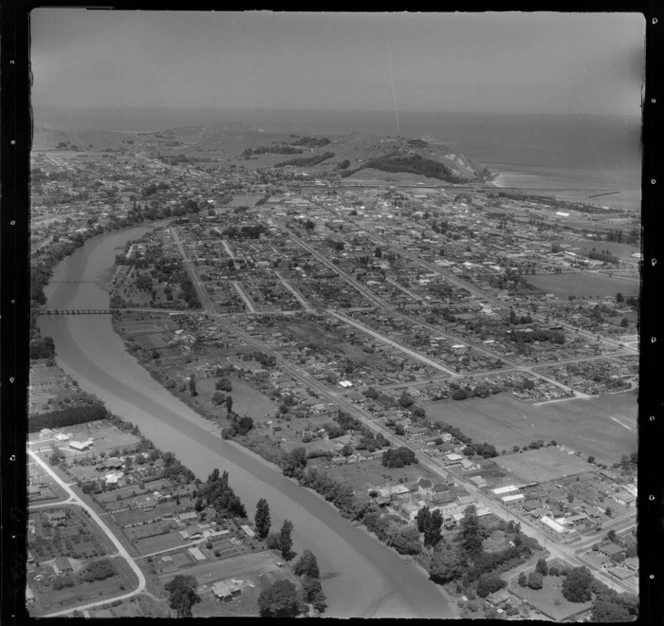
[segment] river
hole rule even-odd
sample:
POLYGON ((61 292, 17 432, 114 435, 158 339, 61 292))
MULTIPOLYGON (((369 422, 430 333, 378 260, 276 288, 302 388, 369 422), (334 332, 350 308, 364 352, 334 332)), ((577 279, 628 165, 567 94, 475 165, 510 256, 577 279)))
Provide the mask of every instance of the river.
MULTIPOLYGON (((77 381, 82 389, 98 396, 110 411, 136 425, 159 449, 172 452, 201 479, 205 480, 214 468, 229 472, 230 482, 252 518, 258 498, 264 497, 269 503, 273 528, 278 528, 286 517, 294 523, 294 549, 300 553, 307 547, 316 554, 322 574, 336 573, 322 583, 329 605, 326 615, 333 617, 406 617, 451 618, 454 614, 440 588, 428 580, 424 571, 403 561, 397 554, 339 515, 336 509, 315 494, 283 476, 277 468, 250 451, 222 440, 214 427, 158 384, 125 348, 121 338, 113 331, 110 316, 92 315, 88 316, 53 316, 39 318, 43 335, 53 337, 59 366, 77 381)), ((112 270, 115 254, 122 250, 126 242, 138 238, 152 229, 148 225, 95 237, 58 265, 46 290, 49 308, 109 308, 109 295, 102 287, 112 270), (88 281, 74 284, 62 281, 88 281)))

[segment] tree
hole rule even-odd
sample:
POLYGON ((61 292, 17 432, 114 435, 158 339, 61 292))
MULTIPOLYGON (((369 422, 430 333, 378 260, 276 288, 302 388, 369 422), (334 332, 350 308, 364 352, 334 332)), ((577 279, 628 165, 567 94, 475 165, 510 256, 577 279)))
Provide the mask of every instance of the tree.
POLYGON ((594 463, 595 459, 595 457, 593 456, 589 456, 587 460, 588 463, 594 463))
POLYGON ((443 520, 440 510, 436 509, 431 513, 426 522, 424 529, 424 546, 431 547, 437 545, 442 538, 441 531, 443 520))
POLYGON ((488 597, 486 596, 505 587, 507 583, 498 575, 494 573, 486 573, 479 576, 477 587, 477 595, 482 598, 488 597))
POLYGON ((536 571, 532 572, 528 575, 527 582, 527 586, 532 589, 537 590, 541 589, 543 586, 543 575, 536 571))
POLYGON ((294 555, 292 551, 292 547, 293 543, 291 533, 292 535, 293 523, 289 520, 285 520, 280 530, 279 541, 282 557, 286 560, 290 560, 294 555))
POLYGON ((621 320, 620 325, 621 328, 628 328, 629 326, 629 320, 625 317, 624 316, 621 320))
POLYGON ((572 568, 564 579, 561 590, 563 595, 568 601, 576 603, 586 602, 591 600, 591 587, 593 580, 592 573, 584 566, 580 567, 572 568))
POLYGON ((196 594, 197 582, 194 576, 176 575, 173 580, 166 584, 165 588, 169 595, 169 606, 176 611, 178 618, 188 617, 192 617, 192 610, 193 605, 201 601, 200 597, 196 594))
POLYGON ((226 400, 226 396, 220 391, 215 391, 211 398, 211 402, 215 405, 219 405, 225 402, 226 400))
POLYGON ((294 574, 298 576, 305 576, 311 578, 320 578, 320 572, 315 555, 310 550, 305 549, 302 555, 294 565, 293 570, 294 574))
POLYGON ((376 247, 374 253, 376 258, 381 258, 382 256, 382 251, 380 247, 376 247))
POLYGON ((527 576, 525 572, 521 572, 518 577, 517 581, 520 587, 525 587, 527 586, 527 576))
POLYGON ((616 534, 615 530, 611 529, 612 530, 609 530, 606 537, 608 541, 613 542, 614 542, 616 538, 616 534))
POLYGON ((315 610, 322 613, 327 607, 325 594, 324 593, 320 581, 316 578, 304 577, 302 583, 303 595, 305 602, 312 604, 315 610))
POLYGON ((290 580, 281 579, 260 593, 258 600, 260 615, 262 617, 273 617, 292 618, 297 616, 300 612, 300 604, 298 600, 297 591, 294 584, 290 580))
POLYGON ((196 396, 197 394, 196 383, 194 374, 192 373, 189 379, 189 389, 192 396, 196 396))
POLYGON ((262 497, 257 504, 255 516, 255 525, 258 536, 261 539, 266 539, 269 533, 271 522, 268 502, 262 497))
POLYGON ((620 292, 619 291, 616 295, 616 302, 619 303, 623 303, 624 301, 624 297, 622 293, 620 292))
POLYGON ((539 558, 536 565, 535 571, 544 576, 548 575, 548 566, 546 560, 543 558, 539 558))
POLYGON ((232 391, 232 385, 230 379, 223 377, 216 381, 215 386, 216 390, 223 391, 229 393, 232 391))
POLYGON ((415 519, 416 520, 417 528, 420 533, 424 533, 427 525, 428 520, 431 514, 429 507, 425 505, 419 509, 415 519))
POLYGON ((422 549, 419 539, 419 533, 415 526, 409 525, 400 528, 393 525, 387 529, 388 537, 388 545, 395 548, 399 554, 414 555, 421 553, 422 549))
POLYGON ((461 545, 465 552, 472 557, 477 556, 482 550, 482 545, 483 541, 480 533, 479 520, 477 516, 475 505, 469 505, 464 512, 464 516, 460 523, 460 537, 461 545))
POLYGON ((462 573, 463 569, 463 562, 457 551, 443 542, 439 542, 435 548, 428 569, 431 578, 435 583, 444 584, 459 577, 462 573))
POLYGON ((633 617, 626 608, 622 604, 606 594, 598 594, 592 606, 591 617, 591 622, 609 623, 626 622, 633 621, 633 617))

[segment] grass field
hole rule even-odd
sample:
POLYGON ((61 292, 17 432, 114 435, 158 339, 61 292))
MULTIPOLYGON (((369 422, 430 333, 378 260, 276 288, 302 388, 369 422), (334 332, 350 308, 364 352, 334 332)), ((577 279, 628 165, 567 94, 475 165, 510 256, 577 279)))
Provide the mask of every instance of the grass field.
POLYGON ((135 546, 141 555, 149 554, 178 546, 184 545, 183 541, 177 533, 173 532, 166 534, 143 538, 132 542, 135 546))
POLYGON ((619 292, 626 296, 634 296, 639 294, 640 283, 635 281, 587 272, 573 272, 573 273, 534 275, 526 277, 528 282, 547 293, 553 293, 560 298, 565 299, 571 295, 578 297, 586 296, 595 297, 615 296, 619 292))
POLYGON ((476 442, 487 442, 495 445, 499 452, 504 449, 510 451, 514 445, 522 446, 540 438, 546 442, 553 440, 585 455, 594 455, 600 462, 617 463, 623 455, 635 452, 637 447, 636 414, 637 410, 636 391, 618 394, 588 399, 577 399, 535 406, 522 402, 507 394, 500 394, 491 398, 460 401, 446 400, 426 403, 422 405, 431 420, 445 422, 458 427, 476 442))
POLYGON ((561 452, 557 447, 548 447, 536 450, 504 456, 497 457, 495 461, 501 467, 511 474, 525 482, 543 482, 556 479, 556 478, 584 473, 596 468, 588 463, 585 457, 579 457, 561 452))

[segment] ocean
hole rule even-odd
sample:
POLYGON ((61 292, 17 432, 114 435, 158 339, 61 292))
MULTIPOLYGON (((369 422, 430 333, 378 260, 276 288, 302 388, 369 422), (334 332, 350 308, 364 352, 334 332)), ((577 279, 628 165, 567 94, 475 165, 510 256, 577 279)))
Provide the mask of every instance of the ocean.
POLYGON ((60 109, 35 107, 34 124, 64 130, 88 129, 139 132, 150 132, 185 126, 243 122, 267 132, 305 133, 331 136, 356 132, 381 136, 397 136, 426 139, 441 143, 479 162, 498 174, 496 185, 548 190, 550 195, 572 200, 581 200, 604 206, 639 209, 641 196, 641 118, 613 116, 485 114, 409 112, 311 111, 176 109, 60 109), (593 198, 587 197, 596 194, 608 194, 593 198))

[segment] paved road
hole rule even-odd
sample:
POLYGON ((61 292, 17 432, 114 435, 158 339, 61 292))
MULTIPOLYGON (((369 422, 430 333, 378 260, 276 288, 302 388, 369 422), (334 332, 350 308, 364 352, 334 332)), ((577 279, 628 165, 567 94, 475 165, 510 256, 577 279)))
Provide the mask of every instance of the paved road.
MULTIPOLYGON (((250 335, 229 320, 214 312, 213 306, 208 305, 206 312, 214 317, 223 329, 241 339, 258 350, 274 357, 280 369, 347 413, 362 422, 375 432, 379 432, 394 445, 407 447, 416 454, 421 465, 428 468, 435 474, 445 479, 449 478, 449 474, 439 462, 423 454, 421 450, 408 441, 397 436, 386 427, 376 421, 366 412, 353 404, 336 392, 332 392, 324 385, 288 361, 279 353, 259 339, 250 335)), ((476 499, 479 504, 486 507, 499 517, 508 521, 518 522, 526 535, 533 537, 554 556, 576 566, 581 564, 575 553, 575 548, 555 543, 546 532, 528 521, 519 518, 504 506, 486 496, 473 483, 455 475, 454 480, 465 487, 476 499)), ((204 287, 199 281, 193 266, 188 260, 183 247, 179 246, 180 251, 195 287, 199 286, 203 292, 199 295, 202 303, 210 303, 204 287)), ((625 586, 621 585, 604 571, 592 568, 596 575, 611 587, 620 590, 625 590, 625 586)), ((373 300, 384 306, 383 302, 372 294, 373 300)), ((350 279, 351 284, 357 281, 350 279)))
MULTIPOLYGON (((345 280, 366 298, 391 314, 415 326, 419 326, 427 329, 439 336, 443 336, 453 341, 461 342, 472 347, 477 352, 493 360, 498 358, 503 362, 508 364, 512 369, 524 372, 541 379, 562 389, 570 395, 578 397, 590 397, 577 391, 553 378, 536 371, 530 366, 520 364, 504 356, 499 355, 485 348, 476 341, 450 333, 439 327, 410 316, 394 308, 387 302, 374 294, 367 288, 331 262, 311 246, 305 242, 289 229, 283 226, 279 226, 293 241, 309 252, 324 265, 332 270, 345 280)), ((495 369, 495 373, 499 373, 501 369, 495 369)))
POLYGON ((32 450, 28 450, 29 455, 69 494, 69 499, 65 502, 82 507, 112 542, 118 551, 120 557, 124 558, 136 575, 139 581, 138 586, 135 590, 121 595, 51 613, 42 617, 53 617, 65 615, 77 610, 83 610, 107 604, 112 601, 128 599, 144 592, 146 587, 146 579, 142 571, 123 545, 95 511, 78 496, 71 488, 71 484, 65 482, 53 471, 51 467, 32 450))

